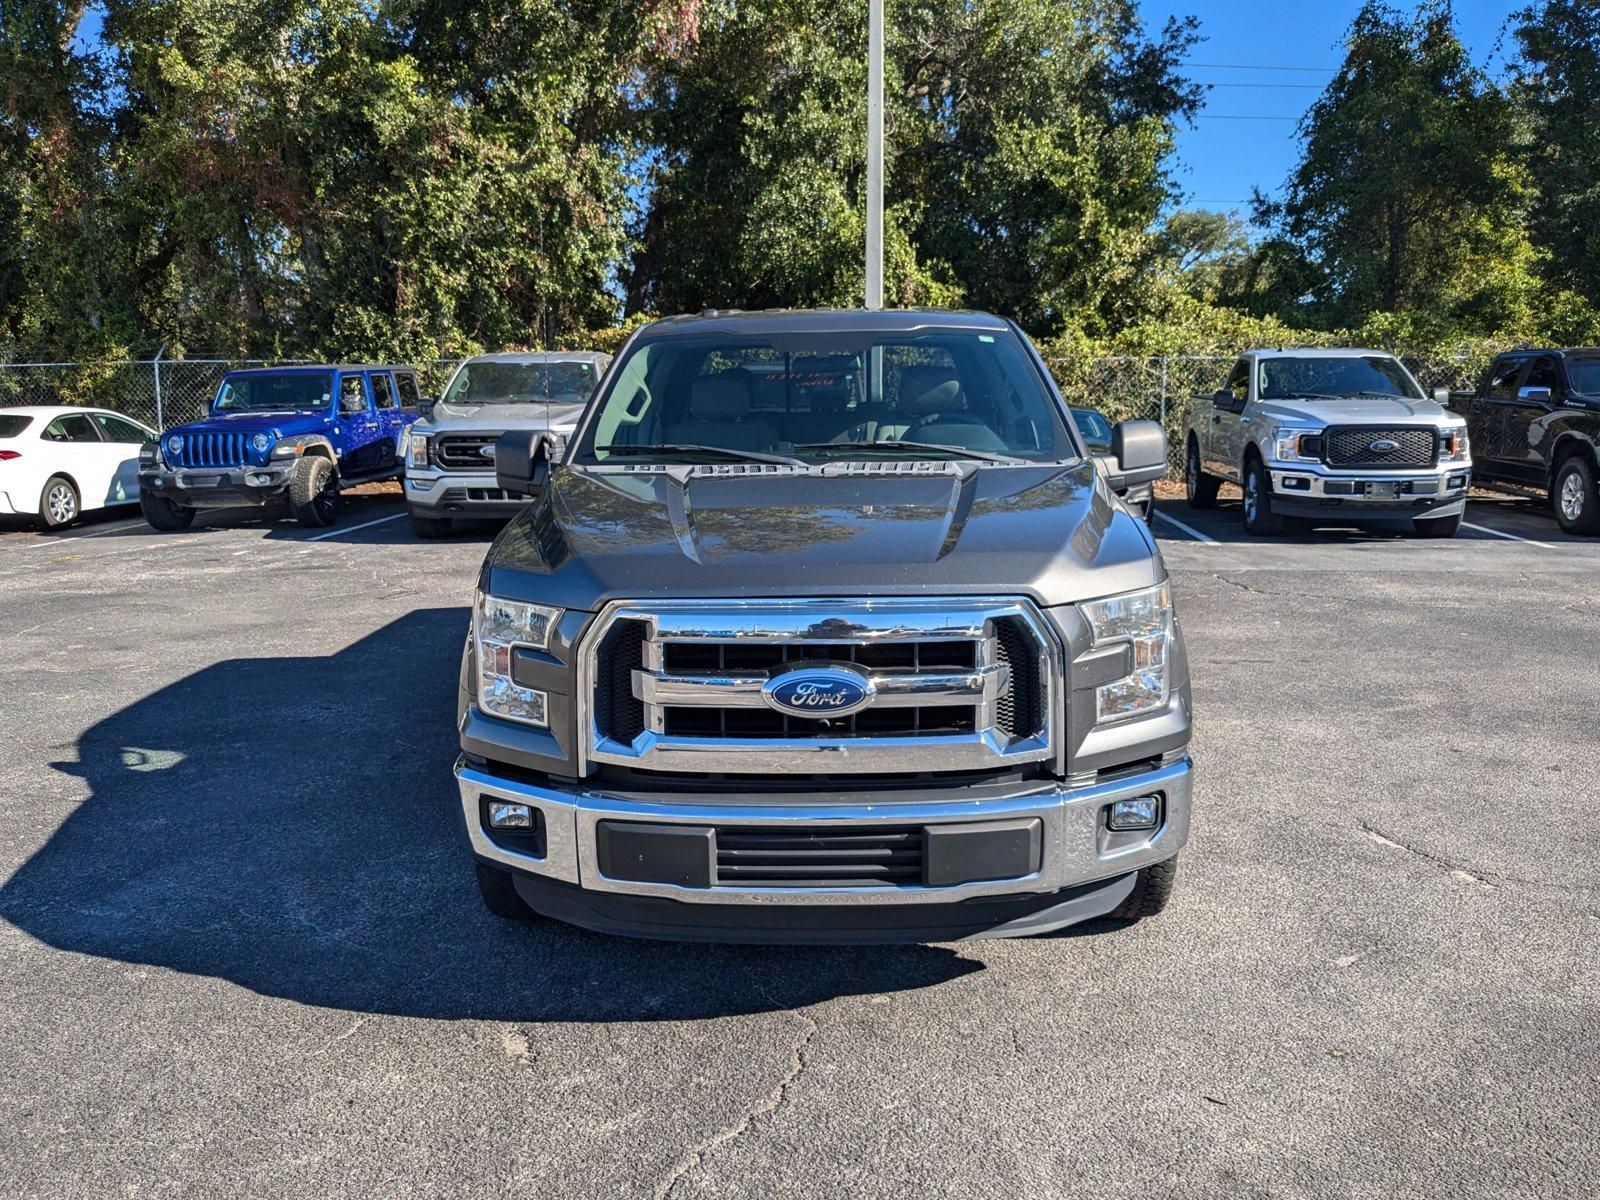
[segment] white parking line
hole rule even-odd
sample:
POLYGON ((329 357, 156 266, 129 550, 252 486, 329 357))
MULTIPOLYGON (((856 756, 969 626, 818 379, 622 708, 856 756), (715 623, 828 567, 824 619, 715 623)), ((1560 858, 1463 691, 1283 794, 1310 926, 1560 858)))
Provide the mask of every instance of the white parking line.
POLYGON ((37 541, 10 549, 10 553, 21 553, 32 549, 55 548, 70 542, 98 537, 135 528, 142 524, 142 520, 134 520, 96 530, 91 532, 68 536, 55 537, 37 541))
POLYGON ((1548 549, 1556 549, 1555 545, 1465 521, 1461 525, 1466 528, 1509 540, 1512 540, 1548 549))
POLYGON ((1202 543, 1210 545, 1219 545, 1216 541, 1195 529, 1160 510, 1156 508, 1154 515, 1172 525, 1202 543))
POLYGON ((407 513, 403 512, 372 520, 356 526, 330 530, 302 540, 309 542, 315 542, 341 534, 351 533, 406 517, 407 513))

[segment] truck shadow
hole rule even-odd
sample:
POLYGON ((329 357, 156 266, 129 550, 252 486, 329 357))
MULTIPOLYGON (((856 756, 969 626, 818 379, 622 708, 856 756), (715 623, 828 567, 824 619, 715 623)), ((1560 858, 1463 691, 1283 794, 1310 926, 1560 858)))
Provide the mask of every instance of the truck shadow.
POLYGON ((703 946, 608 938, 552 923, 501 923, 480 909, 450 771, 458 655, 469 617, 465 608, 419 610, 326 657, 244 658, 217 663, 125 707, 88 730, 76 743, 76 760, 53 765, 86 781, 90 795, 0 890, 0 918, 58 949, 222 979, 265 995, 363 1013, 534 1021, 692 1019, 801 1006, 833 997, 929 987, 982 968, 940 947, 813 949, 703 946))

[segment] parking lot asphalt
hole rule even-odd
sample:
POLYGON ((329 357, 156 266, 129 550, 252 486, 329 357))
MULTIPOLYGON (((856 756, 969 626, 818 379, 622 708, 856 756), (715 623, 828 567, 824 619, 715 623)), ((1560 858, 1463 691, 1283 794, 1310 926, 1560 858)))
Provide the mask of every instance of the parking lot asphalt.
POLYGON ((0 529, 0 1196, 192 1195, 905 1196, 1593 1196, 1600 1187, 1600 830, 1600 675, 1595 670, 1600 542, 1566 538, 1531 504, 1473 504, 1462 536, 1448 542, 1329 530, 1247 541, 1230 506, 1205 514, 1165 501, 1156 522, 1188 639, 1197 705, 1197 811, 1172 908, 1142 925, 1028 940, 871 949, 730 948, 623 941, 548 924, 504 925, 481 912, 458 830, 452 764, 454 676, 486 530, 415 542, 392 494, 361 497, 332 529, 312 532, 264 514, 232 514, 171 535, 116 516, 55 536, 0 529))

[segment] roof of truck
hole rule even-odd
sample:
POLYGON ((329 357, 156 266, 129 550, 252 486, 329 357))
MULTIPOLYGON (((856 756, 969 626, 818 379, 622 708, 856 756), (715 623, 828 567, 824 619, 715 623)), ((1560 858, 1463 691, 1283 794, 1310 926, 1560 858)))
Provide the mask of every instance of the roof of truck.
POLYGON ((579 362, 594 363, 611 357, 605 353, 593 351, 502 351, 471 356, 463 361, 468 362, 479 362, 525 364, 529 365, 569 362, 579 362))
POLYGON ((344 372, 379 371, 408 371, 415 372, 415 368, 407 364, 317 363, 297 363, 280 365, 265 365, 260 367, 240 368, 228 371, 229 375, 298 373, 339 371, 344 372))
POLYGON ((645 327, 650 333, 715 331, 754 335, 764 334, 825 333, 847 330, 899 332, 927 329, 967 329, 1008 330, 1008 322, 991 314, 973 311, 930 309, 774 309, 757 311, 713 310, 664 318, 645 327))
POLYGON ((1342 358, 1365 357, 1378 355, 1392 357, 1390 351, 1347 347, 1332 348, 1324 347, 1259 348, 1247 350, 1243 354, 1264 358, 1292 357, 1297 358, 1342 358))

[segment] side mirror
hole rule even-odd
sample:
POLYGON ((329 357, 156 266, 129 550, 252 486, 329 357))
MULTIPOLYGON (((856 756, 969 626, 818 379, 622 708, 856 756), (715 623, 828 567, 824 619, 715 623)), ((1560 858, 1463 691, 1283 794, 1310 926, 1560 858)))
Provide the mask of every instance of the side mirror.
POLYGON ((542 493, 548 482, 551 464, 550 445, 543 431, 518 430, 505 433, 496 441, 494 456, 498 488, 510 493, 534 497, 542 493))
POLYGON ((1531 386, 1526 386, 1519 389, 1519 399, 1539 403, 1549 403, 1552 397, 1552 391, 1549 387, 1531 386))
POLYGON ((1434 401, 1442 406, 1448 407, 1452 399, 1452 391, 1447 387, 1436 387, 1432 393, 1434 401))
POLYGON ((1215 407, 1224 411, 1237 412, 1241 410, 1243 406, 1238 402, 1236 397, 1230 389, 1224 388, 1213 393, 1212 400, 1215 407))
POLYGON ((1160 423, 1149 420, 1120 421, 1113 429, 1109 455, 1104 459, 1108 469, 1108 479, 1114 491, 1124 489, 1165 477, 1168 469, 1168 448, 1165 430, 1160 423))
POLYGON ((439 399, 431 397, 421 397, 418 404, 418 409, 421 419, 430 421, 439 399))

